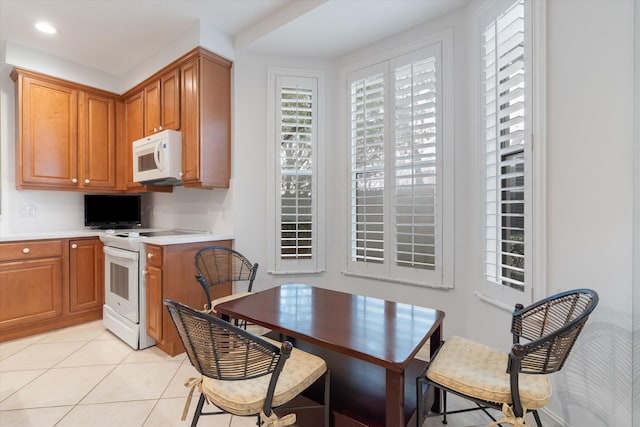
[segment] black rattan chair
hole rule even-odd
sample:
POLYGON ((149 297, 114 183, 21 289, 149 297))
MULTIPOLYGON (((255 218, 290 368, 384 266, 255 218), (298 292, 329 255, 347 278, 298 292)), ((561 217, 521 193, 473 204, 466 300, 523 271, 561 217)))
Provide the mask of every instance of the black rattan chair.
MULTIPOLYGON (((196 278, 205 292, 208 304, 204 309, 216 314, 215 306, 220 303, 242 297, 252 292, 253 283, 257 273, 258 267, 257 263, 252 264, 244 255, 232 249, 221 246, 212 246, 201 249, 196 253, 195 258, 196 278), (231 282, 234 289, 237 282, 247 282, 247 290, 244 292, 237 292, 232 288, 232 294, 219 298, 211 299, 211 288, 218 285, 231 282)), ((246 328, 246 322, 243 322, 244 327, 246 328)))
POLYGON ((198 378, 188 378, 184 385, 191 388, 181 419, 186 419, 192 395, 196 386, 201 393, 191 425, 195 427, 200 416, 228 413, 240 416, 258 415, 258 425, 271 426, 291 426, 296 420, 295 413, 278 418, 272 410, 289 402, 320 378, 324 377, 324 404, 310 407, 324 407, 324 426, 328 427, 330 422, 330 374, 323 359, 295 348, 288 342, 280 343, 260 337, 212 315, 165 298, 164 302, 168 309, 191 363, 202 376, 198 378), (203 412, 204 401, 215 404, 219 411, 203 412))
POLYGON ((417 379, 417 426, 421 427, 426 417, 442 415, 444 425, 448 414, 478 410, 482 410, 495 422, 490 425, 502 423, 523 427, 525 412, 532 412, 538 426, 543 427, 537 410, 545 406, 551 397, 551 388, 547 374, 559 371, 563 366, 576 340, 589 316, 598 304, 597 292, 587 289, 577 289, 548 297, 527 307, 517 304, 513 313, 511 331, 513 338, 513 344, 509 353, 499 351, 479 343, 460 337, 454 337, 442 343, 424 371, 417 379), (453 411, 446 411, 446 395, 448 391, 476 403, 477 407, 453 411), (442 390, 443 410, 441 414, 428 414, 437 390, 442 390), (503 410, 504 417, 497 421, 487 409, 503 410))

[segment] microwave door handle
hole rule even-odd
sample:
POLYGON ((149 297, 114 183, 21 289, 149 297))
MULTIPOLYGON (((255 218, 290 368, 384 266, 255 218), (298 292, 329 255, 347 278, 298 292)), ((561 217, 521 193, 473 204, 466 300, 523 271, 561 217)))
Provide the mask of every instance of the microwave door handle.
POLYGON ((160 156, 160 147, 162 143, 162 139, 156 143, 156 144, 154 148, 154 161, 158 170, 163 170, 164 166, 161 161, 160 156))

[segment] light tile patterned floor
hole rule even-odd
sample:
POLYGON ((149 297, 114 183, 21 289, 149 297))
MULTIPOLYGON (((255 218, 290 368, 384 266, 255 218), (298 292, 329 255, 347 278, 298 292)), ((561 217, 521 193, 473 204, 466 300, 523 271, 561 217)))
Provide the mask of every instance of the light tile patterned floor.
MULTIPOLYGON (((155 347, 136 352, 104 328, 100 320, 31 337, 0 343, 0 427, 15 427, 87 427, 167 427, 189 426, 198 397, 193 398, 187 420, 183 422, 180 418, 188 391, 183 385, 183 379, 197 374, 183 354, 172 358, 155 347)), ((218 415, 201 418, 198 426, 235 427, 255 427, 256 418, 218 415)), ((450 417, 448 427, 487 426, 489 421, 479 413, 472 413, 450 417)), ((425 427, 443 426, 439 418, 431 418, 425 423, 425 427)), ((452 406, 465 405, 453 399, 452 406)))

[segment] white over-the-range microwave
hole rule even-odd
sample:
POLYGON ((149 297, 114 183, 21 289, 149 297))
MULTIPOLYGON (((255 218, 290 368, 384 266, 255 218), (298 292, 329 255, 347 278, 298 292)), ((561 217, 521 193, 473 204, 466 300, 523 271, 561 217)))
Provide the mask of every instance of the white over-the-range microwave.
POLYGON ((181 184, 182 150, 181 132, 172 130, 165 130, 133 142, 133 175, 134 181, 147 184, 168 185, 181 184))

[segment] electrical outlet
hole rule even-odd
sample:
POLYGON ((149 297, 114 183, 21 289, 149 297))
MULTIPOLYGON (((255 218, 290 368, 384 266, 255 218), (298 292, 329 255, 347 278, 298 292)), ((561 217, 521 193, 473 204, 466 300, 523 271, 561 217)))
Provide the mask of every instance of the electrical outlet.
POLYGON ((22 217, 36 217, 36 207, 34 206, 23 206, 20 213, 22 217))

